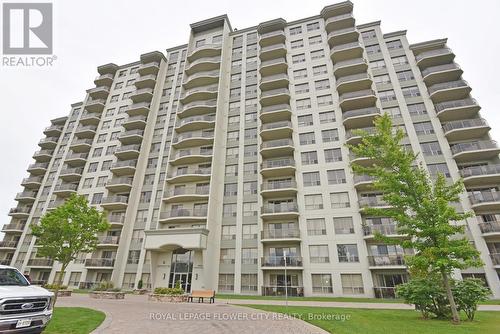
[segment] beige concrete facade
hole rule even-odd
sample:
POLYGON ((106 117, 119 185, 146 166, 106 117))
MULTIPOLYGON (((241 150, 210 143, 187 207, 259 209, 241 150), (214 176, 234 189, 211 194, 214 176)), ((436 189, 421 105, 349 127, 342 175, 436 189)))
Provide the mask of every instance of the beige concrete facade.
POLYGON ((454 273, 458 277, 480 277, 486 281, 496 297, 500 298, 500 194, 500 149, 489 135, 490 126, 479 114, 480 106, 470 95, 471 90, 444 39, 409 45, 404 31, 383 34, 379 22, 356 25, 350 1, 325 7, 319 15, 292 22, 276 19, 243 30, 233 30, 226 15, 191 24, 188 44, 142 55, 137 62, 120 66, 111 63, 98 67, 99 74, 84 101, 73 104, 69 116, 52 120, 23 182, 24 191, 16 196, 19 206, 11 210, 12 223, 3 226, 4 241, 0 242, 0 263, 14 265, 30 275, 36 283, 53 282, 60 265, 36 256, 36 242, 27 227, 74 192, 88 197, 90 203, 106 211, 113 228, 104 235, 95 253, 83 255, 69 267, 63 281, 72 287, 88 288, 106 279, 126 289, 134 289, 141 280, 144 287, 171 286, 179 279, 185 289, 210 288, 222 293, 283 295, 285 283, 291 295, 326 296, 393 297, 393 286, 408 279, 403 255, 413 252, 377 242, 373 237, 374 230, 399 239, 394 223, 382 217, 367 217, 359 212, 363 206, 384 206, 379 194, 369 188, 371 179, 353 175, 348 163, 371 163, 366 158, 353 156, 344 144, 360 142, 352 130, 363 128, 370 132, 374 118, 384 112, 392 114, 395 124, 406 131, 405 146, 419 153, 420 162, 433 174, 440 170, 451 180, 464 179, 467 189, 458 208, 475 211, 477 217, 467 220, 467 235, 481 253, 485 266, 454 273))

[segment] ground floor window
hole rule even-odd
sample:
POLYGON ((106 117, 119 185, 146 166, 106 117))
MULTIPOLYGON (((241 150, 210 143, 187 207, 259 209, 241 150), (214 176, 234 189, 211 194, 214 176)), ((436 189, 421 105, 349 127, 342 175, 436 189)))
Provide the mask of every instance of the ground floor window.
POLYGON ((258 279, 257 274, 242 274, 241 277, 241 291, 242 293, 247 292, 253 293, 257 292, 258 286, 258 279))
POLYGON ((333 293, 331 274, 312 274, 312 288, 314 293, 333 293))
POLYGON ((364 292, 362 276, 361 274, 341 274, 341 280, 343 292, 345 294, 363 294, 364 292))
POLYGON ((233 292, 234 290, 234 274, 219 274, 218 291, 221 292, 233 292))

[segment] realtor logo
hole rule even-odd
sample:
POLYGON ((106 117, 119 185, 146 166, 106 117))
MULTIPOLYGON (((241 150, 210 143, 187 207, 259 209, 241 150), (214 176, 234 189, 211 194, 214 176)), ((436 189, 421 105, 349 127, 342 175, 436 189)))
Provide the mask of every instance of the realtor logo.
POLYGON ((53 12, 52 3, 3 3, 3 55, 43 55, 52 54, 53 50, 53 12))

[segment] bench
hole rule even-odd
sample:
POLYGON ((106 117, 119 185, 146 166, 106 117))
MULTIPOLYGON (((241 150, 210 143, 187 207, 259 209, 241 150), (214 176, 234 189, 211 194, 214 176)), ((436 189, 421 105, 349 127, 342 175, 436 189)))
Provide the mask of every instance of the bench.
POLYGON ((204 298, 209 298, 209 303, 214 303, 215 301, 215 291, 213 290, 193 290, 189 296, 188 297, 188 301, 193 302, 193 298, 198 298, 198 302, 204 302, 204 298))

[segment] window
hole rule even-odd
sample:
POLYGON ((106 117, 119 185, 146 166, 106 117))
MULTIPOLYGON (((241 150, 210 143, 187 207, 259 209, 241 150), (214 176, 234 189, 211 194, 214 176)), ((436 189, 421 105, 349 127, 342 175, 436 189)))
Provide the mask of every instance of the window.
POLYGON ((328 106, 333 104, 333 100, 331 95, 323 95, 317 97, 317 103, 318 107, 328 106))
POLYGON ((110 169, 113 162, 112 160, 105 160, 107 161, 103 161, 101 168, 101 171, 108 171, 110 169))
POLYGON ((373 54, 380 53, 381 51, 380 45, 378 44, 374 44, 376 45, 370 45, 365 47, 365 49, 368 55, 373 54))
POLYGON ((413 73, 411 70, 407 70, 405 71, 401 71, 396 73, 399 81, 405 81, 414 80, 415 78, 413 73))
POLYGON ((299 134, 299 139, 300 145, 306 145, 315 144, 315 136, 314 132, 309 132, 307 133, 303 133, 299 134))
POLYGON ((309 45, 315 45, 320 44, 322 43, 322 39, 320 35, 316 35, 318 36, 313 36, 308 38, 309 42, 309 45))
POLYGON ((257 128, 251 128, 249 129, 245 129, 244 134, 244 138, 247 139, 253 139, 257 138, 257 128))
POLYGON ((371 68, 374 69, 382 69, 386 68, 386 64, 384 60, 377 60, 369 63, 371 68))
POLYGON ((226 177, 231 176, 237 176, 238 174, 238 165, 227 165, 225 168, 225 175, 226 177))
POLYGON ((237 183, 229 183, 224 185, 224 196, 236 196, 237 194, 237 183))
POLYGON ((422 143, 420 144, 422 152, 424 156, 433 156, 442 155, 442 152, 439 143, 436 141, 432 141, 434 142, 430 142, 422 143))
POLYGON ((321 185, 319 172, 306 172, 308 173, 303 173, 303 184, 305 187, 312 186, 317 186, 321 185))
POLYGON ((140 193, 140 203, 150 203, 151 201, 152 195, 152 191, 144 191, 140 193))
POLYGON ((294 35, 301 34, 302 32, 302 30, 301 26, 297 26, 297 27, 290 28, 289 33, 290 31, 290 35, 294 35))
POLYGON ((223 264, 234 264, 235 262, 235 249, 233 248, 224 248, 220 249, 220 263, 223 264))
POLYGON ((328 66, 324 65, 313 66, 313 76, 317 76, 319 75, 326 74, 327 72, 327 67, 328 66))
POLYGON ((303 54, 293 55, 292 58, 292 63, 295 64, 305 62, 306 58, 305 60, 305 54, 301 53, 303 54))
POLYGON ((379 98, 381 102, 395 101, 397 99, 394 91, 392 90, 388 90, 386 91, 382 91, 378 93, 379 98))
POLYGON ((402 42, 399 40, 396 40, 392 41, 386 42, 386 47, 387 45, 388 50, 392 50, 399 49, 403 48, 402 42))
POLYGON ((370 31, 365 31, 361 33, 362 38, 365 39, 369 39, 378 37, 376 35, 376 34, 375 30, 368 30, 370 31))
POLYGON ((397 118, 401 117, 401 112, 399 108, 400 107, 390 107, 392 108, 387 108, 383 109, 383 112, 387 114, 392 118, 397 118))
POLYGON ((330 262, 329 258, 329 254, 328 245, 310 245, 309 247, 310 261, 312 263, 328 263, 330 262))
POLYGON ((257 113, 249 113, 245 114, 245 123, 253 123, 257 121, 257 113))
POLYGON ((364 292, 362 276, 361 274, 341 274, 341 279, 342 289, 344 294, 363 294, 364 292))
POLYGON ((201 39, 196 41, 195 42, 195 47, 200 47, 204 45, 205 45, 205 39, 201 39))
POLYGON ((325 54, 323 49, 319 50, 311 51, 310 56, 311 54, 311 60, 315 60, 320 59, 325 57, 325 54))
POLYGON ((306 220, 307 228, 307 232, 309 236, 324 235, 326 235, 326 228, 325 219, 323 218, 315 218, 313 219, 308 219, 306 220))
POLYGON ((320 29, 320 23, 318 22, 313 22, 315 23, 310 23, 306 25, 306 28, 308 32, 320 29))
POLYGON ((349 208, 350 206, 350 201, 349 196, 347 192, 339 192, 335 193, 330 193, 331 208, 333 209, 342 208, 349 208))
POLYGON ((241 80, 241 73, 235 73, 237 74, 232 74, 231 77, 231 81, 236 82, 242 81, 241 80))
POLYGON ((311 102, 310 98, 308 98, 304 99, 296 100, 296 109, 298 110, 302 110, 311 108, 311 102))
POLYGON ((248 44, 246 47, 246 51, 247 53, 251 53, 257 51, 257 43, 251 43, 253 44, 248 44))
POLYGON ((342 161, 342 155, 341 148, 335 148, 333 149, 325 149, 324 152, 325 158, 325 162, 329 163, 333 162, 337 162, 342 161))
POLYGON ((242 248, 241 251, 241 256, 242 264, 257 264, 258 253, 258 249, 256 248, 242 248))
POLYGON ((230 203, 228 204, 224 204, 223 207, 223 216, 226 217, 235 217, 237 213, 237 205, 234 203, 230 203))
POLYGON ((427 165, 429 172, 429 173, 433 178, 437 177, 438 173, 440 173, 444 175, 447 178, 451 177, 449 170, 446 163, 440 163, 436 164, 429 164, 427 165))
POLYGON ((99 177, 98 177, 96 186, 98 187, 102 187, 106 185, 107 179, 109 177, 105 176, 101 176, 99 177))
POLYGON ((105 115, 105 117, 109 117, 113 116, 115 112, 115 108, 110 108, 112 109, 107 109, 105 115))
POLYGON ((236 239, 236 226, 234 225, 224 225, 226 226, 222 226, 222 235, 221 239, 224 240, 232 240, 236 239))
POLYGON ((244 182, 243 185, 243 194, 246 195, 253 195, 257 194, 257 181, 253 181, 249 182, 244 182))
POLYGON ((325 143, 329 142, 338 141, 339 139, 338 130, 336 129, 328 129, 326 130, 322 130, 321 132, 322 138, 322 142, 325 143))
POLYGON ((304 196, 305 202, 305 209, 308 210, 320 210, 324 208, 323 203, 323 199, 321 194, 314 194, 312 195, 306 195, 304 196))
POLYGON ((414 116, 418 115, 422 115, 427 114, 427 112, 424 104, 422 103, 416 103, 418 104, 413 104, 407 105, 408 110, 410 114, 410 115, 414 116))
POLYGON ((257 164, 256 162, 253 162, 249 163, 245 163, 244 166, 244 175, 248 175, 257 174, 257 164))
POLYGON ((245 146, 244 147, 244 156, 247 157, 252 157, 257 156, 257 145, 247 145, 245 146))
POLYGON ((90 163, 88 167, 87 172, 96 172, 98 167, 98 162, 92 162, 94 163, 90 163))
POLYGON ((403 96, 406 98, 416 97, 421 96, 421 94, 417 86, 412 86, 410 87, 402 88, 403 96))
POLYGON ((234 88, 230 89, 230 98, 236 98, 241 96, 241 90, 238 86, 238 88, 234 88))
POLYGON ((248 95, 253 95, 257 94, 257 85, 249 85, 245 87, 245 94, 248 95))
POLYGON ((242 238, 246 240, 253 239, 257 239, 258 227, 258 225, 254 224, 245 224, 243 225, 242 226, 242 238))
POLYGON ((331 274, 311 274, 312 283, 312 287, 313 293, 320 293, 324 294, 329 293, 333 293, 332 281, 331 274))
POLYGON ((434 130, 431 122, 422 122, 420 123, 414 123, 415 130, 417 134, 417 135, 421 135, 434 134, 434 130))
POLYGON ((337 218, 333 218, 334 228, 335 234, 351 234, 355 233, 354 230, 354 226, 353 222, 352 217, 339 217, 337 218))
POLYGON ((391 82, 390 78, 388 74, 382 74, 384 75, 375 76, 373 77, 373 81, 377 84, 386 84, 391 83, 391 82))
POLYGON ((212 39, 212 43, 215 44, 220 44, 222 41, 222 35, 215 35, 217 36, 213 36, 212 39))
POLYGON ((245 217, 252 216, 257 216, 258 214, 258 203, 256 202, 247 202, 243 203, 243 216, 247 216, 245 217))
POLYGON ((257 70, 251 70, 246 72, 246 78, 247 82, 257 78, 257 70))
POLYGON ((311 114, 307 114, 309 115, 302 115, 298 116, 298 126, 301 127, 308 126, 312 126, 313 124, 313 118, 311 114))
POLYGON ((318 162, 317 152, 315 151, 312 151, 308 152, 302 152, 301 155, 301 161, 303 165, 306 165, 317 164, 318 162))
POLYGON ((408 60, 406 56, 401 56, 392 58, 391 59, 394 66, 403 65, 404 65, 408 64, 408 60))
POLYGON ((307 83, 302 83, 304 84, 299 84, 295 85, 295 93, 297 94, 301 94, 309 92, 309 84, 307 83))
POLYGON ((258 278, 257 274, 241 274, 241 291, 242 293, 249 292, 255 293, 258 289, 258 278))
POLYGON ((323 80, 315 81, 315 89, 316 91, 328 89, 330 88, 330 83, 329 79, 325 79, 323 80))
POLYGON ((100 157, 102 155, 103 149, 102 147, 98 148, 95 148, 93 152, 92 157, 100 157))
POLYGON ((231 148, 227 148, 226 151, 226 158, 233 159, 234 159, 238 158, 239 154, 239 149, 238 147, 235 147, 231 148))
POLYGON ((94 178, 86 178, 83 183, 82 186, 83 189, 91 188, 92 187, 93 179, 94 178))
POLYGON ((219 274, 218 283, 218 289, 219 291, 230 292, 234 291, 234 274, 219 274))
POLYGON ((304 43, 302 39, 299 40, 291 41, 291 48, 294 49, 300 48, 304 46, 304 43))
POLYGON ((332 185, 333 184, 341 184, 346 183, 346 178, 344 169, 338 169, 336 170, 328 170, 327 173, 328 180, 328 184, 332 185))
POLYGON ((92 197, 91 204, 100 204, 102 202, 103 194, 104 193, 94 193, 92 197))
POLYGON ((357 246, 356 244, 338 244, 337 246, 338 258, 339 262, 359 262, 359 258, 357 246))
POLYGON ((308 78, 307 77, 307 70, 305 69, 301 69, 293 71, 293 75, 294 79, 308 78))
POLYGON ((106 150, 106 155, 110 155, 114 154, 118 146, 116 145, 110 145, 112 146, 108 146, 106 150))
POLYGON ((336 121, 335 112, 333 111, 329 111, 327 112, 323 112, 319 113, 320 124, 322 124, 331 123, 336 121))

